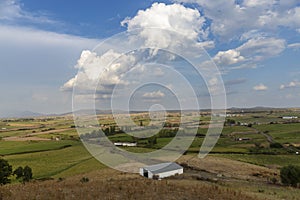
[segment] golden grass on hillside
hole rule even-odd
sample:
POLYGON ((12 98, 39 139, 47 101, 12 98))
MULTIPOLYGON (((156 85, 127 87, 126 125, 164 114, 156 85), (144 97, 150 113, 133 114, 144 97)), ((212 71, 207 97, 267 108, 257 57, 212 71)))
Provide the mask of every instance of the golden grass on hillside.
POLYGON ((2 186, 0 189, 0 199, 12 199, 16 200, 29 199, 102 199, 148 199, 198 199, 230 200, 234 199, 245 200, 254 200, 255 198, 250 197, 239 192, 234 191, 230 189, 224 189, 218 186, 205 183, 200 181, 182 180, 164 180, 158 181, 146 179, 137 175, 127 174, 118 172, 111 170, 101 170, 95 174, 85 174, 89 178, 89 182, 83 183, 79 182, 82 176, 78 176, 61 181, 51 180, 53 181, 38 182, 34 182, 23 185, 23 184, 2 186))

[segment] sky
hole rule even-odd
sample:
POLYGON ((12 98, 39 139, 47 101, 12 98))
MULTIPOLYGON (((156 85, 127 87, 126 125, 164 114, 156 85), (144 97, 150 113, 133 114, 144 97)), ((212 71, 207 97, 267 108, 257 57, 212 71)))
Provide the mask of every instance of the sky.
MULTIPOLYGON (((44 113, 63 113, 72 111, 72 91, 76 77, 84 77, 80 80, 83 85, 93 84, 97 79, 93 75, 102 72, 103 81, 108 85, 117 85, 114 81, 118 81, 125 75, 126 64, 135 66, 139 64, 136 59, 143 54, 125 55, 105 73, 99 68, 107 57, 111 59, 120 58, 121 53, 117 51, 117 45, 112 46, 113 51, 104 52, 100 55, 94 55, 92 51, 98 44, 124 31, 130 31, 138 29, 137 36, 141 40, 141 44, 145 46, 154 44, 160 47, 187 54, 196 52, 203 48, 208 52, 210 58, 219 68, 226 91, 227 107, 252 107, 257 106, 280 107, 300 107, 300 4, 298 0, 222 0, 218 1, 204 0, 175 0, 165 1, 135 0, 127 1, 121 0, 103 1, 89 0, 85 1, 55 0, 50 1, 28 0, 0 0, 0 90, 2 91, 0 109, 0 116, 17 111, 30 111, 44 113), (148 30, 152 27, 166 29, 180 33, 180 37, 166 32, 154 32, 148 30), (98 63, 97 67, 82 62, 87 61, 86 57, 90 58, 91 62, 98 63), (180 40, 190 49, 183 48, 175 43, 180 40)), ((145 87, 141 97, 149 101, 157 102, 159 98, 164 98, 168 89, 145 87)), ((140 66, 136 73, 143 74, 158 80, 165 75, 162 69, 171 70, 167 68, 157 67, 148 68, 144 66, 140 66)), ((181 62, 175 59, 171 63, 178 67, 181 62)), ((99 99, 107 97, 103 92, 99 92, 99 99)), ((158 55, 164 55, 152 53, 153 58, 158 55)), ((187 106, 189 101, 185 99, 187 106)), ((208 81, 209 84, 215 81, 208 81)), ((196 80, 191 83, 196 84, 196 80)), ((84 88, 88 90, 93 88, 84 88)))

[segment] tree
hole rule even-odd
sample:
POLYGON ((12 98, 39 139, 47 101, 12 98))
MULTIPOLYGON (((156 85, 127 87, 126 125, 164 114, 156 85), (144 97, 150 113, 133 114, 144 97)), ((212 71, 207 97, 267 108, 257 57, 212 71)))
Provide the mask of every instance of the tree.
POLYGON ((151 148, 152 147, 156 144, 157 144, 157 138, 155 136, 151 136, 153 137, 148 138, 148 144, 151 148))
POLYGON ((32 169, 30 168, 31 167, 25 166, 23 170, 23 182, 29 182, 32 178, 33 174, 32 173, 32 169))
POLYGON ((294 187, 296 187, 300 182, 300 167, 298 166, 288 165, 290 166, 287 166, 283 167, 280 171, 281 182, 286 185, 290 185, 294 187))
POLYGON ((25 168, 19 167, 15 170, 14 170, 13 174, 16 175, 16 179, 17 179, 23 182, 23 183, 28 182, 31 180, 33 175, 32 174, 32 169, 30 167, 26 166, 24 167, 25 168))
POLYGON ((9 175, 10 177, 12 173, 12 166, 8 163, 9 162, 3 159, 0 159, 0 185, 4 185, 8 183, 10 183, 9 175))
POLYGON ((283 148, 283 147, 280 143, 274 142, 276 143, 271 143, 270 146, 270 148, 283 148))
POLYGON ((23 168, 22 167, 18 167, 15 171, 14 169, 13 175, 16 175, 16 179, 18 179, 22 178, 23 174, 23 168))
POLYGON ((226 126, 232 126, 236 124, 235 120, 231 119, 227 119, 224 123, 224 126, 228 125, 226 126))

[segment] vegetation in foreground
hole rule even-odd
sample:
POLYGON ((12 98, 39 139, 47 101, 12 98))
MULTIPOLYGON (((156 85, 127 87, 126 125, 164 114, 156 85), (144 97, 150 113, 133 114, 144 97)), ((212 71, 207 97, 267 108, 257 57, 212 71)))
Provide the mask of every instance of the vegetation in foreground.
POLYGON ((29 182, 32 178, 32 170, 29 166, 25 166, 24 168, 20 166, 15 170, 13 172, 12 168, 13 169, 11 165, 6 160, 2 159, 0 159, 0 185, 4 185, 10 183, 11 183, 11 181, 10 177, 14 175, 16 175, 16 179, 19 180, 24 183, 27 182, 29 182))
POLYGON ((240 191, 236 191, 196 180, 168 180, 156 181, 144 179, 144 178, 137 175, 127 174, 109 170, 102 170, 97 174, 93 173, 84 175, 90 177, 88 182, 81 182, 82 178, 77 176, 64 180, 55 180, 43 182, 34 182, 24 185, 8 185, 0 189, 0 198, 7 199, 79 199, 175 199, 219 199, 230 200, 234 199, 247 200, 252 200, 256 199, 240 191))

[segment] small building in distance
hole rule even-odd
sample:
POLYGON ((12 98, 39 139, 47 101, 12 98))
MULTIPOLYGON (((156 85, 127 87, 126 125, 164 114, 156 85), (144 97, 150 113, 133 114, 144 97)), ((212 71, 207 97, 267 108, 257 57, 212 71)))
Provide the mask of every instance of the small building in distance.
POLYGON ((248 141, 252 139, 248 138, 237 138, 234 140, 239 141, 248 141))
POLYGON ((178 163, 169 162, 168 163, 164 163, 153 165, 147 166, 140 168, 140 175, 150 179, 161 179, 167 177, 168 177, 179 174, 183 174, 183 167, 177 164, 178 163))
POLYGON ((115 142, 114 145, 117 146, 132 147, 136 147, 137 145, 137 143, 133 143, 123 142, 115 142))
POLYGON ((298 117, 296 116, 283 116, 282 119, 298 119, 298 117))

